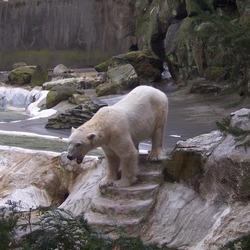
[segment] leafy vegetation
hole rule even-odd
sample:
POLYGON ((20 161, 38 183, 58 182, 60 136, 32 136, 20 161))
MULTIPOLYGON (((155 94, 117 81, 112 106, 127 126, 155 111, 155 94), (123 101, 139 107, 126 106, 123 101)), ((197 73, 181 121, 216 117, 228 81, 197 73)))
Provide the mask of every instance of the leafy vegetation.
POLYGON ((99 232, 91 228, 85 219, 83 214, 75 216, 69 211, 57 208, 50 207, 46 208, 42 207, 26 212, 19 212, 18 203, 9 202, 7 207, 0 208, 0 249, 12 250, 16 249, 31 250, 50 250, 54 249, 63 250, 126 250, 145 250, 170 249, 166 247, 160 248, 155 245, 144 245, 140 238, 136 237, 128 237, 120 236, 118 239, 114 240, 108 237, 107 233, 99 232))
MULTIPOLYGON (((233 19, 229 16, 208 15, 204 14, 196 19, 201 18, 200 25, 197 25, 195 29, 195 35, 203 41, 206 46, 205 50, 206 58, 211 58, 207 60, 207 66, 216 66, 225 67, 226 72, 224 78, 228 80, 233 83, 236 88, 241 92, 247 93, 248 71, 250 60, 250 46, 249 48, 250 40, 250 26, 246 25, 242 25, 238 19, 233 19)), ((199 20, 197 20, 195 24, 199 24, 199 20)))
POLYGON ((249 250, 250 248, 250 235, 246 235, 248 236, 245 236, 241 238, 234 241, 230 242, 224 246, 221 250, 249 250))

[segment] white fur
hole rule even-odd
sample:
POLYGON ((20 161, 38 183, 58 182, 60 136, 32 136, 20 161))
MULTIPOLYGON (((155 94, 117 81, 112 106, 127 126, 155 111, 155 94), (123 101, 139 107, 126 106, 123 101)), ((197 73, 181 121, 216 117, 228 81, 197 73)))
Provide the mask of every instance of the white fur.
POLYGON ((119 187, 132 185, 136 180, 136 176, 138 160, 138 147, 140 142, 146 139, 152 139, 152 149, 148 157, 151 160, 157 160, 161 158, 164 152, 163 147, 163 137, 167 119, 168 109, 168 100, 166 95, 162 92, 152 87, 146 86, 139 86, 133 90, 119 102, 112 106, 102 108, 87 122, 78 128, 73 130, 69 139, 68 158, 72 160, 76 158, 79 164, 85 155, 91 150, 97 147, 101 146, 105 153, 108 165, 107 166, 106 176, 101 182, 100 186, 113 185, 119 187), (118 181, 118 170, 121 169, 122 173, 121 179, 118 181))

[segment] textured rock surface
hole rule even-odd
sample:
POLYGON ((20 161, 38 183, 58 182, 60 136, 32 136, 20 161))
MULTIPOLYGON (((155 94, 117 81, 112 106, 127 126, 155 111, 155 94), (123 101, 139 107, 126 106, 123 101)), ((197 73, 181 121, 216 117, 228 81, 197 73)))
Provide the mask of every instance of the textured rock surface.
MULTIPOLYGON (((92 117, 101 107, 105 106, 105 104, 101 105, 102 104, 94 104, 88 97, 86 101, 86 99, 81 103, 84 103, 72 109, 67 110, 56 117, 54 118, 49 118, 47 124, 46 122, 45 128, 50 129, 71 129, 72 127, 76 128, 80 126, 84 123, 92 118, 92 117)), ((84 95, 82 95, 82 97, 87 97, 84 95)))
POLYGON ((49 206, 53 202, 58 205, 64 200, 64 198, 68 191, 69 181, 70 181, 68 172, 60 164, 60 159, 58 153, 51 153, 39 151, 25 150, 25 149, 1 146, 0 149, 1 153, 0 160, 0 204, 3 205, 9 200, 17 201, 17 202, 21 201, 21 205, 26 209, 39 206, 49 206))

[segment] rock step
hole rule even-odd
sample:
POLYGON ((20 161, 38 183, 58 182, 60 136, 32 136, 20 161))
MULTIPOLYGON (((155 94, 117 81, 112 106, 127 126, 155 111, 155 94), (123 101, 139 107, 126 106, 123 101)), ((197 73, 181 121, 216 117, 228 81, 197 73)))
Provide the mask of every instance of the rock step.
POLYGON ((141 183, 143 184, 131 185, 133 186, 119 188, 113 187, 108 187, 101 191, 102 196, 108 198, 110 198, 114 200, 127 199, 138 199, 145 200, 150 199, 156 195, 158 191, 159 185, 160 184, 147 184, 141 183))
POLYGON ((154 202, 153 199, 145 200, 126 199, 120 200, 114 200, 101 197, 97 197, 92 200, 91 210, 98 213, 111 215, 111 214, 115 215, 119 215, 121 214, 131 216, 137 216, 138 214, 142 215, 147 213, 151 208, 154 202))
POLYGON ((162 183, 164 179, 164 177, 162 173, 162 171, 152 170, 148 170, 144 171, 140 171, 137 176, 139 184, 140 183, 146 183, 144 182, 150 183, 148 182, 153 183, 151 182, 158 183, 162 183))
POLYGON ((143 219, 143 217, 138 217, 130 218, 126 216, 121 216, 123 215, 116 216, 107 214, 103 214, 92 212, 88 212, 86 213, 85 214, 85 218, 92 227, 95 227, 99 229, 103 229, 108 230, 112 228, 122 228, 135 227, 141 223, 143 219))

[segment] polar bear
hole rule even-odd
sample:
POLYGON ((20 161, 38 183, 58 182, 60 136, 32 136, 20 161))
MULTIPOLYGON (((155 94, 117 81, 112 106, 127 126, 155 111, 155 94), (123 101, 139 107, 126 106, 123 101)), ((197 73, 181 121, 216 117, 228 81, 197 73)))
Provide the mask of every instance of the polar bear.
POLYGON ((77 129, 72 128, 72 131, 68 141, 68 152, 67 159, 72 160, 76 159, 77 164, 81 164, 84 157, 89 151, 97 147, 102 147, 106 157, 107 162, 106 173, 106 177, 100 182, 100 187, 109 186, 123 187, 133 185, 136 181, 136 177, 138 161, 138 148, 141 141, 148 139, 152 139, 152 148, 148 158, 150 160, 158 160, 164 156, 163 141, 164 130, 166 125, 168 110, 168 99, 166 95, 159 90, 149 86, 139 86, 134 89, 121 100, 112 106, 101 108, 92 118, 77 129), (121 178, 118 180, 118 174, 119 168, 121 171, 121 178))

